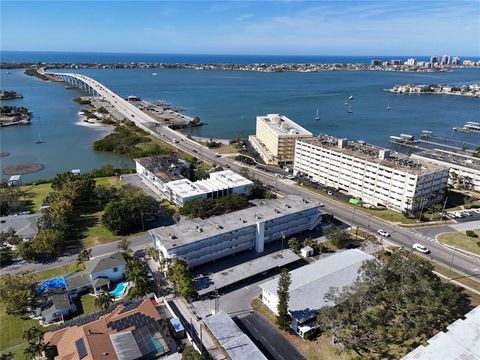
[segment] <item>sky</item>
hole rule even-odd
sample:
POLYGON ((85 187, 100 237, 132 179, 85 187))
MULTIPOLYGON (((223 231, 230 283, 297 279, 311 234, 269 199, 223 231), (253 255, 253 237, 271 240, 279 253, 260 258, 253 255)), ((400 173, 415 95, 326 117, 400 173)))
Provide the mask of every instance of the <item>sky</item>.
POLYGON ((181 1, 72 1, 68 0, 44 1, 0 0, 0 49, 18 51, 58 51, 205 54, 310 55, 417 55, 426 56, 436 54, 467 55, 480 55, 480 0, 463 0, 445 1, 441 0, 325 1, 181 1))

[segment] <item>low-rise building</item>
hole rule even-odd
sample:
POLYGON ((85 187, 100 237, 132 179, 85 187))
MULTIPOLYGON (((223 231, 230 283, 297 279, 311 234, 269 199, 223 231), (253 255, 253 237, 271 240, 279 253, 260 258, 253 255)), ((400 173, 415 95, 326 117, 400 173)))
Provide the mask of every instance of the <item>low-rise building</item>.
POLYGON ((230 170, 226 170, 210 173, 209 178, 193 182, 188 179, 183 179, 170 182, 166 184, 168 200, 179 206, 184 206, 187 202, 197 198, 219 198, 231 194, 246 194, 248 187, 254 184, 252 181, 230 170))
POLYGON ((182 160, 170 155, 160 155, 136 159, 135 158, 137 173, 153 191, 162 197, 174 203, 178 206, 183 206, 189 201, 198 198, 215 198, 224 196, 234 193, 245 194, 249 186, 253 185, 253 182, 238 174, 230 170, 221 171, 210 173, 208 179, 196 181, 192 181, 187 178, 189 173, 190 164, 182 160))
POLYGON ((453 186, 457 186, 461 182, 466 188, 470 188, 473 190, 480 191, 480 159, 473 157, 439 149, 434 150, 428 150, 413 154, 412 158, 451 168, 450 169, 449 183, 453 186))
POLYGON ((314 228, 321 222, 321 213, 319 203, 311 202, 299 196, 290 195, 280 199, 262 200, 255 201, 256 206, 207 219, 194 219, 170 226, 157 228, 149 231, 155 248, 161 251, 165 258, 178 258, 184 260, 189 267, 195 267, 242 251, 254 249, 259 253, 264 251, 265 244, 314 228))
MULTIPOLYGON (((291 278, 291 283, 289 289, 289 294, 288 311, 291 316, 291 329, 303 337, 311 330, 316 329, 316 322, 315 318, 319 309, 325 306, 329 306, 334 305, 324 297, 329 291, 331 287, 336 287, 341 288, 352 284, 357 278, 359 269, 365 261, 374 259, 374 257, 363 252, 357 249, 352 249, 323 258, 310 264, 294 270, 290 272, 291 278)), ((278 287, 278 276, 259 285, 262 290, 262 302, 274 313, 278 316, 278 297, 277 293, 278 287)))
POLYGON ((156 307, 150 299, 140 301, 136 300, 128 303, 120 304, 115 307, 65 322, 65 324, 53 330, 46 332, 44 336, 44 343, 46 347, 46 354, 49 359, 60 360, 94 360, 101 359, 114 360, 153 359, 169 352, 169 348, 162 334, 162 329, 160 325, 161 317, 156 307))
POLYGON ((269 114, 265 116, 257 116, 256 121, 256 134, 248 137, 251 144, 261 157, 267 164, 283 165, 293 163, 294 159, 295 145, 295 140, 313 137, 312 133, 308 131, 284 115, 276 114, 269 114))
POLYGON ((222 312, 205 318, 204 322, 208 329, 217 340, 220 345, 228 355, 228 358, 232 360, 265 360, 267 359, 253 342, 235 323, 226 313, 222 312))
POLYGON ((313 181, 327 186, 336 188, 349 194, 367 204, 375 206, 383 206, 396 211, 415 211, 431 204, 442 202, 445 197, 449 173, 448 167, 405 156, 387 149, 363 143, 358 143, 323 135, 312 139, 298 140, 295 152, 294 174, 305 175, 313 181))

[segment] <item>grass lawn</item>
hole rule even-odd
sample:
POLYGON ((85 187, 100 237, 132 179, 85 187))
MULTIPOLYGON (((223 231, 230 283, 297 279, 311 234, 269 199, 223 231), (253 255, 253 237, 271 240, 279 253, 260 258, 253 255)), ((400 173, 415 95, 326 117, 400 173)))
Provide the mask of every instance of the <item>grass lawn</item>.
MULTIPOLYGON (((449 272, 448 268, 437 264, 433 264, 434 268, 434 272, 435 271, 445 276, 449 276, 454 280, 467 286, 475 290, 480 292, 480 283, 456 272, 452 270, 452 271, 449 272)), ((478 296, 480 301, 480 295, 476 295, 478 296)))
POLYGON ((32 207, 31 211, 38 212, 41 205, 43 201, 50 192, 52 192, 51 183, 44 183, 42 184, 21 186, 21 190, 26 192, 27 200, 30 200, 32 203, 32 207))
MULTIPOLYGON (((280 330, 285 338, 308 360, 322 360, 353 359, 354 357, 346 353, 341 353, 331 345, 328 339, 321 336, 312 341, 304 340, 298 336, 280 330)), ((275 315, 262 303, 260 299, 256 298, 251 303, 252 308, 268 321, 275 327, 278 328, 275 322, 275 315)))
POLYGON ((228 154, 237 153, 241 150, 235 145, 237 144, 229 144, 227 145, 223 145, 217 148, 212 148, 211 150, 221 154, 228 154))
POLYGON ((105 177, 95 178, 96 184, 97 185, 102 185, 108 187, 117 186, 115 187, 120 187, 122 184, 118 177, 114 176, 110 176, 112 177, 105 177))
POLYGON ((468 237, 465 233, 465 231, 459 232, 453 232, 445 233, 441 234, 437 237, 439 241, 448 245, 455 246, 461 249, 480 255, 480 245, 477 245, 477 243, 480 243, 480 230, 474 230, 477 236, 478 237, 468 237))

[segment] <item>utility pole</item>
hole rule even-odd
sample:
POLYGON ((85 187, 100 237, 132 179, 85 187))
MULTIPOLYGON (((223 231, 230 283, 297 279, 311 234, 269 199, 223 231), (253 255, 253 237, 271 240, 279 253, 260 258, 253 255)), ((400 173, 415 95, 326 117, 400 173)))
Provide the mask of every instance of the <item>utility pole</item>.
POLYGON ((446 198, 444 202, 441 214, 441 220, 443 220, 445 212, 446 205, 448 200, 448 196, 446 196, 446 198))
POLYGON ((453 250, 452 258, 450 263, 447 277, 449 283, 451 280, 450 275, 452 266, 453 264, 455 254, 456 250, 456 247, 454 247, 454 252, 453 250))

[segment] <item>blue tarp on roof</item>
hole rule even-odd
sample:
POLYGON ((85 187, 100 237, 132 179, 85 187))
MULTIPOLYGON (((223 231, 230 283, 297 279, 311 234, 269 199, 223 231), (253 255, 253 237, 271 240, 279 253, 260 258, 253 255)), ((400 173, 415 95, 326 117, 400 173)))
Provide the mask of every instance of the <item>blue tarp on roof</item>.
POLYGON ((65 280, 63 276, 59 276, 61 277, 57 277, 46 280, 41 283, 40 283, 35 292, 38 295, 45 291, 52 289, 66 289, 67 285, 65 280))

